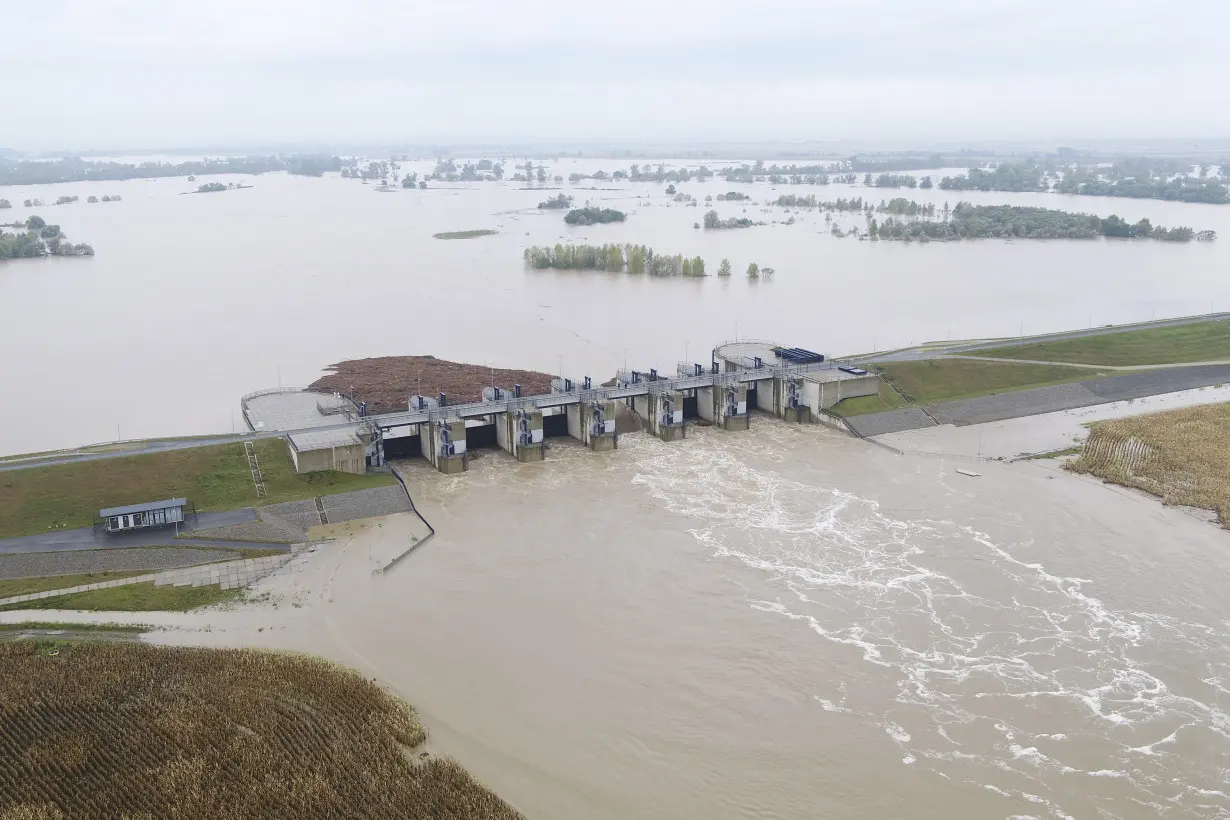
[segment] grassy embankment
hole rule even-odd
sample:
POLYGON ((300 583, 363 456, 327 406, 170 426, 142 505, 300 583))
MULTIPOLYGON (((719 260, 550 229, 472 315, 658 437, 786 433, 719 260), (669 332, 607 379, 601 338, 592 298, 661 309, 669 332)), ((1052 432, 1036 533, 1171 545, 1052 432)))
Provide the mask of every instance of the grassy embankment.
POLYGON ((0 472, 0 538, 39 533, 52 529, 91 526, 100 508, 185 496, 200 511, 224 510, 303 499, 393 483, 389 474, 357 475, 335 472, 296 474, 284 441, 278 438, 253 441, 261 467, 268 498, 258 500, 241 442, 67 464, 0 472))
POLYGON ((9 597, 77 586, 112 581, 149 573, 148 569, 131 571, 100 572, 55 576, 50 576, 0 580, 0 599, 9 597))
POLYGON ((156 587, 152 581, 67 594, 25 602, 0 606, 0 611, 33 610, 71 610, 117 612, 184 611, 237 599, 243 591, 238 589, 223 590, 217 585, 196 587, 165 585, 156 587))
MULTIPOLYGON (((153 603, 166 603, 166 609, 180 611, 200 605, 194 593, 188 593, 188 588, 162 587, 153 595, 144 594, 142 590, 148 588, 147 584, 134 585, 131 591, 123 594, 77 597, 74 609, 95 610, 111 609, 133 611, 147 611, 161 607, 152 607, 153 603), (187 594, 181 596, 163 594, 173 589, 187 594)), ((162 570, 145 569, 141 570, 104 571, 0 580, 0 599, 16 596, 63 589, 130 578, 135 576, 155 574, 162 570)), ((273 549, 240 549, 230 551, 233 555, 220 560, 225 561, 282 555, 285 551, 273 549)), ((67 596, 57 598, 56 608, 71 608, 64 605, 67 596)), ((107 550, 109 554, 130 552, 128 550, 107 550)), ((177 549, 182 547, 155 547, 159 549, 177 549)), ((132 548, 138 551, 151 548, 132 548)))
POLYGON ((0 465, 58 456, 66 457, 138 450, 151 443, 170 441, 205 441, 224 438, 233 438, 233 435, 218 434, 218 435, 189 436, 172 439, 164 438, 144 439, 115 442, 107 442, 74 448, 0 456, 0 465))
POLYGON ((433 234, 433 238, 445 240, 460 239, 468 239, 497 234, 499 231, 488 229, 481 229, 479 230, 474 230, 443 232, 433 234))
POLYGON ((1000 362, 984 362, 968 359, 938 359, 892 362, 874 366, 883 378, 878 395, 843 400, 833 409, 840 414, 850 416, 883 411, 918 404, 934 404, 999 393, 1078 381, 1109 375, 1114 372, 1096 368, 1000 362))
POLYGON ((1108 333, 1073 339, 975 351, 970 354, 976 356, 1107 366, 1139 366, 1211 361, 1230 361, 1230 320, 1215 320, 1175 326, 1108 333))
POLYGON ((1208 361, 1230 360, 1230 320, 1210 320, 1175 326, 1116 331, 1066 340, 984 349, 965 354, 960 358, 940 358, 918 361, 892 362, 874 366, 885 379, 877 396, 847 399, 833 408, 840 414, 849 416, 883 411, 916 404, 932 404, 1108 376, 1123 372, 1109 369, 1208 361), (983 361, 963 356, 1021 360, 1017 362, 983 361), (1034 364, 1029 362, 1055 362, 1063 364, 1034 364))
POLYGON ((149 627, 144 626, 115 624, 111 623, 97 624, 57 622, 23 621, 18 623, 6 624, 0 624, 0 637, 7 637, 15 633, 32 630, 53 631, 122 633, 136 635, 149 631, 149 627))
POLYGON ((408 706, 357 673, 312 657, 245 650, 177 649, 122 642, 56 642, 39 639, 0 643, 0 743, 10 752, 0 776, 0 816, 39 818, 136 816, 301 818, 306 817, 413 817, 422 820, 512 820, 520 815, 453 761, 419 751, 427 733, 408 706))
POLYGON ((1166 503, 1216 511, 1223 525, 1230 527, 1230 438, 1230 402, 1179 409, 1126 418, 1095 422, 1080 457, 1064 465, 1075 472, 1091 474, 1115 484, 1141 489, 1158 496, 1166 503))

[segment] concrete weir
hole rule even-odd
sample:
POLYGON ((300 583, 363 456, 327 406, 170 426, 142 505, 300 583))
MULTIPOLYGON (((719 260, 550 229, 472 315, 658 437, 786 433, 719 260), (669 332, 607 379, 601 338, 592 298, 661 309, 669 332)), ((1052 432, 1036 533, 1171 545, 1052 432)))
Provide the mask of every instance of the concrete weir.
POLYGON ((522 463, 544 461, 544 446, 543 415, 541 411, 533 409, 517 409, 517 410, 495 415, 496 438, 500 446, 522 463))
POLYGON ((567 423, 569 435, 596 451, 605 451, 617 449, 617 435, 615 425, 617 403, 612 400, 590 400, 567 406, 567 423))
POLYGON ((437 419, 423 425, 420 430, 422 453, 440 472, 448 474, 463 472, 467 469, 466 448, 466 426, 463 420, 453 420, 437 419))
POLYGON ((458 473, 467 469, 467 449, 498 445, 521 462, 543 461, 546 437, 569 435, 594 450, 614 450, 618 443, 614 420, 620 403, 630 404, 653 434, 668 442, 686 438, 685 416, 694 416, 730 432, 749 429, 749 410, 756 408, 793 423, 813 423, 830 407, 845 398, 874 395, 879 389, 879 377, 852 363, 838 363, 808 349, 780 347, 771 342, 742 339, 714 347, 710 363, 679 362, 676 378, 663 377, 656 371, 620 370, 611 383, 595 387, 588 376, 579 382, 561 377, 553 381, 551 393, 523 397, 518 384, 511 390, 484 385, 481 401, 450 405, 444 396, 409 396, 407 411, 371 414, 363 404, 347 397, 276 390, 253 393, 243 399, 245 418, 256 432, 300 424, 284 432, 349 430, 365 443, 367 467, 380 467, 389 458, 404 458, 419 452, 442 473, 458 473))

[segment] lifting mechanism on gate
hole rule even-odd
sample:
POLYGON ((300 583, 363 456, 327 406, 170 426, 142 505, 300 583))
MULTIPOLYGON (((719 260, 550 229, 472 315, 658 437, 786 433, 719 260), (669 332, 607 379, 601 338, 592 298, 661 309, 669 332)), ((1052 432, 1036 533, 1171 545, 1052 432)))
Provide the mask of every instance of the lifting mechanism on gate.
POLYGON ((667 427, 674 425, 674 415, 673 400, 671 396, 662 393, 661 398, 661 411, 660 422, 662 426, 667 427))
POLYGON ((451 430, 447 422, 443 420, 437 420, 437 424, 439 432, 439 439, 440 443, 437 457, 444 458, 456 456, 456 448, 451 437, 451 430))
POLYGON ((525 447, 530 446, 533 442, 528 415, 524 409, 518 409, 516 412, 517 434, 518 436, 517 441, 518 447, 525 447))
POLYGON ((785 400, 785 407, 791 409, 797 409, 800 404, 798 392, 799 385, 798 380, 793 378, 786 381, 787 392, 785 400))
POLYGON ((739 415, 738 406, 738 394, 735 386, 727 386, 725 390, 725 405, 724 416, 730 417, 739 415))
POLYGON ((592 416, 591 435, 603 435, 606 431, 606 426, 603 408, 599 402, 595 401, 590 403, 591 414, 592 416))

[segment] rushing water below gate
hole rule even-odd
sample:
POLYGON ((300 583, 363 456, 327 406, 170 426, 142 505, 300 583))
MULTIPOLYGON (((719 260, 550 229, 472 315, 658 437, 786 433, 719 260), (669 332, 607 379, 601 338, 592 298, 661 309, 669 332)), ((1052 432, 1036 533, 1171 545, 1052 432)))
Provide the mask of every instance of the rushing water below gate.
MULTIPOLYGON (((457 360, 528 368, 605 378, 622 364, 671 370, 685 356, 705 362, 711 345, 735 335, 776 339, 830 353, 855 353, 944 338, 1015 335, 1230 308, 1230 207, 1052 195, 865 189, 860 186, 740 186, 717 179, 678 186, 702 201, 694 208, 670 202, 658 184, 583 182, 616 190, 563 190, 630 213, 626 224, 568 227, 559 212, 535 208, 553 190, 523 190, 517 182, 457 184, 388 193, 333 175, 318 179, 268 174, 241 178, 251 189, 181 197, 196 186, 183 178, 0 188, 15 207, 0 214, 7 221, 27 217, 22 199, 79 195, 78 204, 32 209, 63 227, 70 240, 93 243, 97 257, 0 262, 0 338, 4 399, 0 404, 0 453, 26 452, 122 438, 226 432, 242 424, 234 412, 241 394, 270 386, 308 384, 324 366, 343 358, 426 353, 457 360), (1180 245, 1148 241, 983 241, 921 245, 832 238, 821 212, 794 213, 797 223, 726 231, 694 230, 705 210, 704 195, 743 190, 759 202, 786 193, 958 202, 1035 204, 1218 230, 1221 241, 1180 245), (663 253, 702 255, 711 274, 729 256, 737 274, 730 279, 662 279, 591 272, 526 270, 520 257, 525 246, 559 241, 644 243, 663 253), (468 240, 432 240, 434 232, 498 227, 500 235, 468 240), (774 281, 750 282, 741 274, 751 261, 777 269, 774 281), (86 204, 87 195, 122 194, 122 202, 86 204)), ((750 203, 713 203, 721 215, 785 221, 784 208, 766 214, 750 203)), ((626 168, 630 161, 594 160, 553 163, 551 173, 626 168)))

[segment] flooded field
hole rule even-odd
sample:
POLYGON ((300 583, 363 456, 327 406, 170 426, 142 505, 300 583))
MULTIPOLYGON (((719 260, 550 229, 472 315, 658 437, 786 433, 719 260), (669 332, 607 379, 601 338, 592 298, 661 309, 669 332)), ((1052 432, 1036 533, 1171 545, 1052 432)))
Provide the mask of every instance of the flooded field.
MULTIPOLYGON (((520 182, 444 184, 386 193, 333 174, 320 179, 273 174, 239 178, 253 188, 181 197, 196 185, 181 178, 0 188, 0 196, 16 203, 4 218, 21 220, 35 210, 98 252, 94 258, 25 260, 0 264, 0 336, 7 401, 0 402, 0 455, 125 438, 228 432, 243 425, 236 411, 241 394, 270 386, 307 384, 340 358, 423 353, 460 361, 606 378, 619 366, 672 370, 680 359, 707 360, 712 345, 735 336, 769 337, 833 354, 863 352, 943 338, 1006 336, 1225 309, 1230 303, 1225 271, 1230 260, 1230 208, 1167 202, 1053 195, 727 183, 720 179, 677 186, 701 202, 697 208, 675 203, 655 183, 583 182, 526 186, 520 182), (1212 243, 987 240, 921 245, 833 238, 821 212, 790 213, 755 205, 783 193, 879 200, 901 195, 921 201, 1029 204, 1215 230, 1224 238, 1212 243), (647 244, 662 253, 702 256, 710 273, 727 257, 736 271, 731 279, 664 279, 591 272, 526 270, 521 254, 528 245, 570 242, 647 244), (625 224, 566 227, 561 213, 535 207, 561 189, 577 200, 628 212, 625 224), (713 202, 722 218, 740 216, 771 224, 741 230, 699 231, 706 198, 733 188, 751 195, 749 203, 713 202), (62 194, 80 196, 77 204, 26 210, 20 203, 31 196, 51 201, 62 194), (432 240, 432 233, 494 228, 498 235, 452 241, 432 240), (752 262, 777 269, 773 281, 751 282, 739 274, 752 262), (122 194, 120 203, 85 204, 87 195, 122 194)), ((567 160, 547 163, 550 175, 629 168, 632 160, 567 160)), ((407 163, 402 170, 426 171, 431 163, 407 163)), ((848 230, 856 219, 836 217, 848 230)))
POLYGON ((489 451, 464 476, 443 477, 418 464, 407 473, 416 502, 439 534, 386 575, 372 575, 370 566, 420 532, 409 515, 335 529, 336 541, 267 583, 272 599, 248 609, 164 617, 184 629, 153 634, 154 641, 287 647, 321 653, 386 681, 420 709, 436 743, 532 818, 594 818, 1037 817, 1225 817, 1230 811, 1230 659, 1223 589, 1230 563, 1224 531, 1148 498, 1063 472, 1049 462, 981 465, 979 479, 954 473, 964 462, 896 455, 820 428, 797 428, 757 417, 746 435, 696 428, 685 441, 666 444, 642 434, 623 436, 619 451, 599 455, 566 443, 554 446, 545 464, 523 465, 489 451))

